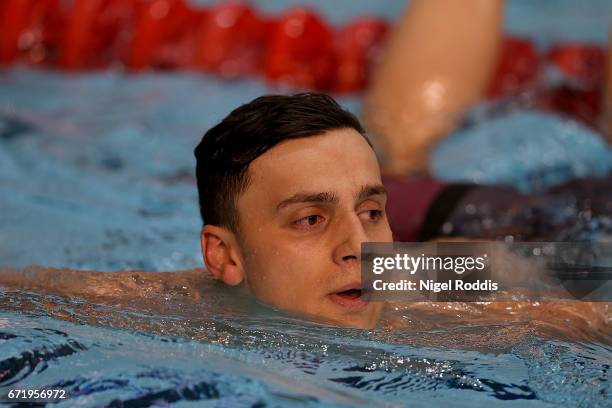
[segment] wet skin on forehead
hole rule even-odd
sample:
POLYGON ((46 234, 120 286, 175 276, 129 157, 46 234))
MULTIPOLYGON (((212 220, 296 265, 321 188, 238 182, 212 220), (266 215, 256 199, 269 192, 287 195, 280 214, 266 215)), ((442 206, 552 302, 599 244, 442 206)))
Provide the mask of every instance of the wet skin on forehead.
POLYGON ((372 303, 358 310, 340 306, 328 296, 344 287, 360 283, 360 244, 365 241, 392 241, 392 234, 384 211, 386 199, 382 186, 379 167, 374 151, 354 129, 338 129, 321 135, 285 141, 256 159, 249 167, 250 184, 238 200, 237 204, 240 220, 240 235, 243 246, 242 250, 246 268, 246 285, 260 300, 277 307, 356 327, 373 327, 380 313, 381 305, 372 303))

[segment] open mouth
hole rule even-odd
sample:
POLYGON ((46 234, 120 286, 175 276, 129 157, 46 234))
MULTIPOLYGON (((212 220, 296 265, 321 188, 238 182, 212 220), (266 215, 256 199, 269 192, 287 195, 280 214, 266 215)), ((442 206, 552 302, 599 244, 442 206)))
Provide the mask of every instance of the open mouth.
POLYGON ((341 292, 337 292, 336 294, 341 297, 347 299, 356 299, 360 297, 362 293, 361 289, 350 289, 341 292))
POLYGON ((367 306, 368 302, 362 298, 362 293, 363 295, 360 285, 353 284, 347 287, 341 288, 340 290, 330 294, 329 298, 337 304, 345 308, 355 310, 363 309, 367 306))

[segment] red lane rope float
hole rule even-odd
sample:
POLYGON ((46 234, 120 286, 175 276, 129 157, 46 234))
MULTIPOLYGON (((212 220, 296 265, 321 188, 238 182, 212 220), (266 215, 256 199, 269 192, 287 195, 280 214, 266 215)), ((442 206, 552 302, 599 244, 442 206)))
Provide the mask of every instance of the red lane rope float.
POLYGON ((226 78, 232 78, 249 75, 260 75, 263 56, 273 21, 264 20, 250 5, 242 3, 221 3, 211 8, 197 30, 195 62, 194 66, 207 72, 216 73, 226 78))
POLYGON ((58 33, 60 14, 58 13, 60 0, 7 0, 0 3, 0 64, 7 64, 18 58, 26 62, 36 64, 46 61, 49 57, 48 52, 59 42, 58 33))
POLYGON ((364 17, 350 22, 339 30, 335 38, 336 42, 335 47, 337 62, 336 74, 333 83, 333 90, 337 92, 349 92, 365 88, 369 74, 369 70, 379 58, 385 36, 388 32, 389 26, 385 21, 378 18, 364 17))
POLYGON ((487 97, 493 99, 519 93, 526 89, 533 88, 537 83, 541 65, 540 59, 533 43, 527 39, 508 37, 503 40, 502 49, 497 68, 487 91, 487 97))
POLYGON ((309 89, 330 89, 332 84, 334 67, 334 46, 333 41, 334 35, 331 29, 314 11, 304 8, 294 8, 284 14, 273 24, 269 39, 269 43, 264 54, 264 73, 265 77, 275 83, 309 89))
MULTIPOLYGON (((332 27, 311 8, 294 7, 277 16, 264 15, 246 2, 226 1, 210 7, 197 7, 185 0, 1 0, 0 5, 0 64, 21 63, 54 67, 64 70, 102 69, 117 66, 133 71, 155 68, 200 70, 229 78, 260 76, 272 83, 294 88, 323 90, 343 93, 356 92, 364 89, 371 68, 376 62, 389 27, 389 22, 375 17, 360 17, 339 27, 332 27)), ((578 43, 557 44, 541 53, 529 39, 508 37, 504 40, 498 66, 487 92, 488 99, 509 98, 528 90, 537 89, 536 106, 571 115, 594 127, 601 112, 605 64, 605 50, 597 45, 578 43), (564 80, 552 86, 544 83, 543 71, 552 67, 564 80)))
POLYGON ((598 128, 605 98, 603 91, 605 78, 606 53, 604 48, 592 44, 576 43, 566 43, 554 45, 545 55, 545 59, 560 72, 565 79, 562 83, 551 89, 546 90, 537 101, 537 105, 541 108, 571 116, 594 128, 598 128))
POLYGON ((567 43, 554 46, 546 53, 545 58, 553 64, 567 77, 579 86, 583 88, 587 88, 601 85, 604 81, 604 75, 606 60, 606 54, 604 48, 592 44, 574 43, 567 43))

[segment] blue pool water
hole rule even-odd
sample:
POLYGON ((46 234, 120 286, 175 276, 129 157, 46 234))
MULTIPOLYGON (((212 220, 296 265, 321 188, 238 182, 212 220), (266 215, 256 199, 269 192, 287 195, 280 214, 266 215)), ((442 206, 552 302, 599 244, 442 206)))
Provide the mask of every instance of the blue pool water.
MULTIPOLYGON (((247 299, 237 299, 210 282, 200 304, 171 296, 143 305, 92 304, 79 299, 0 289, 0 394, 12 388, 64 388, 72 397, 57 406, 152 406, 156 405, 229 407, 298 406, 571 406, 598 407, 612 406, 610 371, 612 363, 612 334, 589 326, 572 336, 548 330, 541 323, 508 317, 494 324, 476 319, 467 312, 428 314, 402 309, 388 311, 389 318, 401 321, 400 329, 358 330, 321 326, 278 313, 247 299)), ((130 76, 114 72, 70 75, 20 68, 0 71, 0 266, 42 265, 109 271, 132 269, 167 271, 202 266, 198 238, 200 225, 193 174, 193 149, 203 132, 239 104, 271 90, 262 82, 251 80, 227 83, 204 75, 153 73, 130 76)), ((557 38, 603 41, 612 10, 607 2, 594 1, 576 13, 574 2, 545 2, 509 1, 506 21, 510 32, 535 36, 542 44, 557 38), (538 12, 546 14, 545 24, 534 24, 538 12), (569 18, 576 30, 563 30, 569 18)), ((357 14, 375 13, 392 18, 403 6, 402 1, 361 1, 352 2, 310 2, 337 23, 357 14)), ((572 238, 612 240, 612 221, 604 219, 568 232, 572 238)), ((259 1, 260 6, 272 12, 303 1, 259 1)), ((339 100, 355 112, 360 108, 358 96, 339 100)), ((501 124, 516 130, 525 124, 508 121, 501 124)), ((593 155, 607 154, 599 147, 593 155)), ((607 164, 597 160, 595 167, 607 164)))
POLYGON ((459 130, 439 144, 433 152, 431 159, 431 171, 436 178, 454 182, 471 182, 481 184, 509 185, 524 192, 537 192, 575 178, 594 177, 602 177, 612 172, 612 150, 598 133, 573 120, 553 114, 523 109, 517 109, 496 117, 491 116, 482 121, 459 130))
POLYGON ((612 352, 608 341, 577 340, 543 337, 535 326, 526 321, 509 324, 468 324, 456 322, 457 316, 419 322, 419 313, 403 312, 403 318, 411 320, 407 329, 391 331, 382 329, 369 331, 319 326, 280 315, 248 303, 226 307, 227 295, 209 286, 209 296, 198 306, 174 301, 148 311, 89 304, 77 299, 66 299, 20 292, 5 292, 0 320, 2 390, 17 388, 60 388, 68 391, 71 399, 58 406, 148 406, 173 402, 180 406, 423 406, 449 404, 456 406, 573 406, 604 407, 610 405, 609 373, 612 352), (62 321, 49 317, 61 312, 62 321))

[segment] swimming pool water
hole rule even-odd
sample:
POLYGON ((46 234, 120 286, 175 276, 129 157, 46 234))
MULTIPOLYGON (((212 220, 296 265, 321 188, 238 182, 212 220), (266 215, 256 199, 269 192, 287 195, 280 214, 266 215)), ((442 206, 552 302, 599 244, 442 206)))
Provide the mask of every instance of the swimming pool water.
MULTIPOLYGON (((612 352, 610 334, 594 330, 576 338, 552 334, 530 321, 466 324, 466 315, 434 316, 399 309, 393 314, 404 323, 401 330, 355 330, 322 326, 287 316, 246 299, 229 299, 223 289, 210 284, 201 303, 191 304, 175 298, 161 299, 144 310, 134 305, 91 304, 79 299, 0 289, 0 394, 11 388, 66 388, 72 397, 57 406, 150 406, 154 405, 239 407, 288 406, 585 406, 612 406, 610 375, 612 352)), ((133 76, 112 72, 69 75, 18 68, 0 72, 0 266, 43 265, 109 271, 132 269, 165 271, 202 266, 198 238, 200 224, 193 173, 193 149, 203 132, 239 104, 271 90, 259 81, 248 80, 230 83, 197 74, 149 73, 133 76)), ((556 11, 538 31, 532 23, 533 2, 508 1, 508 27, 513 33, 538 35, 541 43, 575 34, 577 39, 600 41, 611 10, 607 2, 594 2, 575 19, 575 3, 540 1, 540 12, 556 11), (576 30, 563 30, 569 17, 573 17, 576 30)), ((399 1, 335 3, 317 1, 313 3, 334 22, 371 12, 392 18, 404 4, 399 1)), ((602 218, 579 223, 563 233, 566 239, 612 239, 612 220, 602 218)), ((282 9, 292 2, 256 2, 269 11, 282 9)), ((345 98, 340 101, 354 111, 359 110, 359 98, 345 98)))
POLYGON ((440 320, 427 330, 419 329, 418 322, 400 331, 343 329, 306 323, 247 303, 225 309, 227 292, 212 286, 205 291, 211 296, 198 305, 160 302, 160 308, 144 311, 132 308, 89 304, 81 300, 19 292, 4 292, 0 315, 1 371, 0 389, 21 388, 63 388, 72 398, 59 406, 147 406, 175 402, 184 406, 253 406, 425 406, 448 404, 455 406, 590 406, 610 406, 609 374, 612 349, 600 341, 580 341, 542 337, 539 330, 528 322, 464 325, 440 320))

